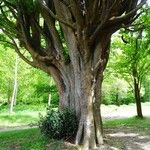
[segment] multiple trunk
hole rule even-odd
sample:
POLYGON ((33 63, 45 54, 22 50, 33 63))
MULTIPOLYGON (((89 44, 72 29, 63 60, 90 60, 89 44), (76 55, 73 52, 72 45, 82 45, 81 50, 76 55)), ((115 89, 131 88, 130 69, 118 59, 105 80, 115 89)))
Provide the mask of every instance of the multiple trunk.
POLYGON ((59 105, 60 108, 65 107, 75 110, 77 117, 79 122, 78 129, 75 141, 76 144, 83 144, 84 150, 88 150, 89 148, 93 149, 103 144, 103 140, 102 121, 100 112, 101 96, 101 89, 103 77, 103 72, 106 66, 108 60, 110 40, 111 36, 109 33, 105 32, 102 36, 101 41, 95 46, 90 47, 86 47, 86 41, 80 42, 77 41, 76 36, 72 31, 68 32, 65 32, 65 35, 70 53, 70 62, 68 63, 60 64, 56 63, 52 65, 47 66, 47 64, 42 62, 38 62, 39 66, 38 67, 49 74, 51 74, 55 81, 58 88, 59 96, 60 100, 59 105), (89 51, 90 55, 82 55, 85 51, 89 51))
MULTIPOLYGON (((61 99, 60 100, 60 107, 68 107, 75 110, 78 117, 79 125, 79 127, 76 138, 76 144, 80 144, 83 143, 85 149, 89 148, 87 147, 95 148, 97 143, 99 145, 103 143, 102 136, 102 129, 100 111, 100 101, 99 96, 100 98, 100 92, 101 88, 97 89, 96 86, 100 87, 101 83, 100 79, 95 79, 92 74, 91 69, 91 68, 88 64, 88 66, 85 70, 81 70, 80 74, 76 75, 77 79, 75 77, 70 79, 70 81, 66 82, 65 81, 66 84, 60 86, 66 86, 61 88, 65 90, 60 95, 61 99), (100 84, 98 85, 95 84, 100 84)), ((69 75, 69 72, 66 73, 69 75)))
POLYGON ((72 80, 67 82, 69 83, 70 82, 74 84, 66 84, 64 89, 67 89, 63 93, 63 94, 65 98, 65 102, 61 100, 60 101, 60 107, 68 107, 76 110, 76 113, 78 117, 79 123, 79 127, 76 138, 76 144, 80 144, 83 143, 84 147, 84 149, 88 149, 88 147, 95 148, 97 143, 99 145, 103 143, 102 136, 102 130, 100 111, 100 101, 99 97, 101 88, 97 89, 96 90, 96 86, 100 87, 101 83, 100 79, 97 78, 92 75, 92 73, 90 65, 86 65, 86 69, 80 70, 80 74, 77 74, 77 80, 75 77, 70 79, 72 80), (69 91, 67 91, 68 88, 69 91), (95 85, 98 84, 100 85, 95 85))

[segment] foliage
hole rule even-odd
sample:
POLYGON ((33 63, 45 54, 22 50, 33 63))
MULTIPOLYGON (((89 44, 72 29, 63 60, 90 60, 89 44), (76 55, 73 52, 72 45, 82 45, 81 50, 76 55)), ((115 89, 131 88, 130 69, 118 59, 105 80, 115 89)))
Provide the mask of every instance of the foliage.
POLYGON ((143 99, 144 102, 149 101, 150 103, 150 76, 149 76, 145 78, 143 82, 144 87, 145 91, 143 99))
POLYGON ((40 119, 39 124, 39 128, 40 128, 42 133, 47 137, 51 139, 67 139, 72 137, 76 134, 78 125, 76 116, 74 111, 68 109, 64 109, 56 111, 53 110, 49 108, 45 117, 41 116, 40 119))
POLYGON ((149 59, 150 59, 149 37, 150 33, 149 26, 149 21, 150 10, 146 9, 141 17, 131 26, 127 28, 123 29, 116 33, 113 37, 111 48, 110 58, 106 69, 105 72, 103 87, 103 97, 104 101, 102 101, 106 104, 114 104, 118 105, 122 104, 126 104, 130 103, 134 101, 134 79, 136 79, 139 85, 140 92, 142 101, 149 101, 149 85, 148 81, 150 74, 150 63, 149 59), (118 80, 120 80, 123 82, 118 84, 118 80))
MULTIPOLYGON (((127 82, 119 77, 116 77, 116 76, 112 74, 108 76, 104 79, 102 91, 103 104, 109 105, 112 104, 116 105, 120 106, 118 105, 133 103, 133 98, 132 91, 130 91, 129 87, 127 82)), ((106 75, 108 75, 106 71, 105 74, 106 75)))
MULTIPOLYGON (((54 107, 58 106, 58 94, 55 83, 54 82, 50 82, 50 77, 48 75, 41 71, 37 69, 31 67, 20 59, 19 58, 18 69, 18 78, 17 76, 18 83, 17 102, 17 104, 28 104, 47 103, 48 101, 48 95, 51 94, 51 103, 54 107)), ((14 77, 15 57, 15 52, 11 49, 5 46, 0 45, 0 52, 1 50, 0 57, 0 64, 1 62, 0 71, 0 103, 3 104, 7 103, 9 104, 12 94, 13 86, 14 82, 13 81, 14 77)))

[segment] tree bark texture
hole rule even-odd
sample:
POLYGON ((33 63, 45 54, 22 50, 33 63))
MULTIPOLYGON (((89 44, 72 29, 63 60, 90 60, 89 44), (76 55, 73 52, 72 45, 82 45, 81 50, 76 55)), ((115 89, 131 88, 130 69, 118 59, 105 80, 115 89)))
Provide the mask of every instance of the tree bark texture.
POLYGON ((2 2, 1 12, 3 21, 0 27, 3 31, 11 40, 6 42, 14 46, 15 50, 22 59, 29 64, 42 70, 51 75, 54 79, 58 88, 60 98, 59 107, 68 107, 75 110, 77 116, 79 121, 79 126, 76 138, 76 144, 83 144, 84 150, 93 149, 97 146, 103 144, 102 122, 100 113, 101 95, 101 88, 103 77, 103 72, 106 67, 109 56, 110 44, 112 34, 123 26, 127 26, 133 22, 138 15, 136 12, 142 6, 146 0, 141 0, 138 4, 138 0, 104 0, 37 0, 35 1, 31 0, 27 1, 19 0, 15 2, 6 1, 2 2), (31 57, 27 57, 20 49, 22 47, 27 50, 31 57), (5 15, 5 9, 15 18, 12 20, 5 15), (16 41, 16 37, 20 41, 20 46, 16 41))
POLYGON ((43 70, 45 71, 53 76, 55 81, 58 88, 60 98, 59 107, 66 107, 75 110, 79 123, 78 130, 75 143, 78 144, 83 144, 84 150, 91 148, 95 148, 103 144, 103 137, 102 122, 100 113, 101 95, 101 88, 103 77, 103 72, 106 66, 107 61, 109 53, 110 37, 112 37, 108 34, 104 34, 101 42, 97 46, 90 49, 86 47, 86 45, 78 43, 75 35, 71 32, 65 32, 65 36, 68 36, 68 46, 71 52, 70 55, 70 64, 64 64, 58 67, 54 66, 50 66, 44 67, 40 65, 41 69, 47 68, 43 70), (85 51, 83 50, 93 51, 93 49, 96 53, 90 55, 85 57, 80 54, 80 50, 85 51), (104 57, 103 52, 106 52, 104 57))

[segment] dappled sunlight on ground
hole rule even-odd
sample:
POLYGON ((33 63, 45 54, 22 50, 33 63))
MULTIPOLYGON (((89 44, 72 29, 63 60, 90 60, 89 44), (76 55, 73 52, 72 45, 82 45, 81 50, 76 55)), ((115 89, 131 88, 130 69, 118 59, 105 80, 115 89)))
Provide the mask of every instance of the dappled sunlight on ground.
POLYGON ((123 127, 125 128, 119 128, 115 129, 117 128, 111 129, 105 129, 106 142, 109 146, 110 144, 110 150, 150 150, 150 133, 149 135, 150 131, 149 133, 144 133, 135 131, 131 131, 134 129, 127 128, 123 127))
POLYGON ((131 133, 127 133, 129 134, 122 132, 117 132, 119 133, 114 133, 108 135, 112 137, 117 137, 115 136, 120 137, 135 137, 139 135, 140 134, 131 133))

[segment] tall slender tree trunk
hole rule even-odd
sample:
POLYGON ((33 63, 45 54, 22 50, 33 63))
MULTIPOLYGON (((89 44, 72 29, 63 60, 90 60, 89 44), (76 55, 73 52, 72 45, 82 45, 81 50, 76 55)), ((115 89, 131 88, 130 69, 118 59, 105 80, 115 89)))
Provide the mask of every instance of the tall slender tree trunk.
POLYGON ((136 68, 137 67, 133 68, 133 73, 134 87, 134 93, 136 105, 137 112, 137 116, 141 118, 143 118, 142 109, 141 103, 140 88, 138 77, 138 73, 136 68))
POLYGON ((48 105, 50 108, 51 102, 51 93, 49 93, 48 98, 48 105))
POLYGON ((12 86, 12 82, 10 78, 8 80, 7 93, 7 101, 9 107, 11 102, 12 86))
POLYGON ((15 68, 14 80, 14 84, 12 96, 10 105, 10 109, 9 112, 12 113, 13 111, 13 106, 16 105, 17 91, 17 83, 18 69, 18 54, 16 54, 15 68))
POLYGON ((139 86, 136 79, 134 77, 134 92, 136 104, 137 112, 137 116, 141 118, 143 118, 142 109, 141 102, 140 91, 139 86))

